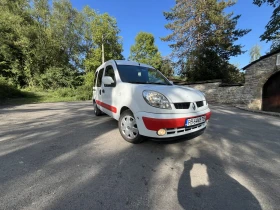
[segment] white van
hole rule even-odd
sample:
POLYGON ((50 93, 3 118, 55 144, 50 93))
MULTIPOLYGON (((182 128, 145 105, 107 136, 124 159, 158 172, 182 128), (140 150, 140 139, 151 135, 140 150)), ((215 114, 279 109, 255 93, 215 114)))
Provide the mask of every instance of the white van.
POLYGON ((173 85, 162 73, 150 66, 136 62, 119 60, 110 60, 101 65, 96 71, 93 89, 93 100, 95 115, 99 116, 105 113, 117 120, 120 133, 125 140, 132 143, 140 143, 144 136, 162 140, 187 134, 199 133, 206 128, 207 123, 210 118, 211 113, 205 98, 204 94, 197 90, 188 87, 173 85))

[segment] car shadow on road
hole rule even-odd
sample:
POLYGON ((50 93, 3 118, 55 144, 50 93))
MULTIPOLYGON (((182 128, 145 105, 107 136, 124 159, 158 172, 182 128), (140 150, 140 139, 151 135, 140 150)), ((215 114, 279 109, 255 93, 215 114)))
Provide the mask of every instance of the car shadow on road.
POLYGON ((217 159, 209 155, 203 157, 197 158, 192 157, 184 163, 184 169, 178 184, 178 200, 183 209, 210 209, 217 210, 228 209, 226 210, 248 209, 261 210, 261 207, 258 201, 251 192, 230 176, 225 172, 222 166, 218 164, 217 159))

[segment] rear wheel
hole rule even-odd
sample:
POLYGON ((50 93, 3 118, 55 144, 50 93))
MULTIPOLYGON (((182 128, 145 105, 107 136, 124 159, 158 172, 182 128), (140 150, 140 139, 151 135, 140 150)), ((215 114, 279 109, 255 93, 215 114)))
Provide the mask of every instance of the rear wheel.
POLYGON ((125 140, 129 142, 134 144, 141 143, 143 140, 143 138, 139 133, 137 125, 136 120, 133 114, 130 110, 125 110, 121 115, 118 124, 119 129, 120 133, 125 140))
POLYGON ((96 116, 101 116, 102 114, 102 112, 98 107, 95 101, 93 101, 94 108, 94 112, 96 116))

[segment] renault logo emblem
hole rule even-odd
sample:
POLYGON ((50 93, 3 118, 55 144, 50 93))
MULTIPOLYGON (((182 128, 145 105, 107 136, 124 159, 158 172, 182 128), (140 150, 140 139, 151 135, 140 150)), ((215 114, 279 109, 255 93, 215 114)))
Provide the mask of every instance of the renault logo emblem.
POLYGON ((192 108, 193 106, 193 110, 196 110, 196 107, 194 102, 192 108))

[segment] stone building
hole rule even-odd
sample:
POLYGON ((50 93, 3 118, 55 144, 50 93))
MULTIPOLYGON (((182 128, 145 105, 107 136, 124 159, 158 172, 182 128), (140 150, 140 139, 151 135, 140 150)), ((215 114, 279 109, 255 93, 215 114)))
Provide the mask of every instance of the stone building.
POLYGON ((214 103, 241 104, 245 104, 248 108, 258 110, 271 111, 276 112, 280 112, 280 50, 261 57, 257 60, 251 63, 242 69, 246 71, 245 78, 245 85, 228 85, 222 84, 222 81, 216 80, 215 81, 199 82, 191 84, 180 84, 182 85, 186 85, 200 90, 205 93, 208 101, 214 103))
POLYGON ((251 63, 242 69, 246 71, 245 78, 245 83, 242 96, 245 100, 248 105, 248 107, 254 109, 267 111, 280 112, 280 50, 261 57, 257 60, 251 63))

